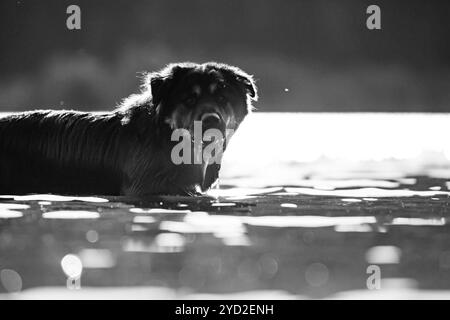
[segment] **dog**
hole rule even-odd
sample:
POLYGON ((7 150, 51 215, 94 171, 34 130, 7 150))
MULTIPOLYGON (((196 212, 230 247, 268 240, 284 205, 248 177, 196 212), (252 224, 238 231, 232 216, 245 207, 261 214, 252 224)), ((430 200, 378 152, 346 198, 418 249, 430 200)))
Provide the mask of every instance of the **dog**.
MULTIPOLYGON (((144 74, 141 92, 128 97, 113 111, 101 113, 82 112, 70 110, 39 110, 9 115, 0 119, 0 194, 54 193, 59 194, 85 195, 89 194, 137 196, 158 195, 198 195, 208 190, 218 179, 220 163, 210 163, 207 159, 200 162, 175 164, 173 160, 173 148, 178 142, 172 139, 174 130, 193 133, 195 121, 203 125, 202 134, 207 129, 215 129, 226 135, 226 130, 237 130, 240 124, 252 110, 254 101, 258 98, 256 85, 253 77, 237 67, 215 62, 201 63, 173 63, 159 71, 144 74)), ((225 151, 226 142, 219 141, 225 151)))

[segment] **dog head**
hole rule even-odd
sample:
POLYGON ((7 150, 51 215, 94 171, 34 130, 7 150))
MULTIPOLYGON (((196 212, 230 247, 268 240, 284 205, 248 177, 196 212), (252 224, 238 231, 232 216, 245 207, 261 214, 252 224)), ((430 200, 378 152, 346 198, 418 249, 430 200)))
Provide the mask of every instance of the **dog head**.
POLYGON ((200 121, 204 130, 214 128, 223 131, 227 129, 236 130, 244 118, 252 109, 252 101, 257 101, 257 90, 253 78, 239 68, 219 63, 210 62, 202 64, 184 63, 170 64, 159 72, 151 73, 146 76, 146 82, 152 94, 152 102, 156 109, 158 118, 172 129, 183 128, 193 132, 194 121, 200 121))
POLYGON ((257 91, 253 78, 239 68, 224 64, 210 62, 205 64, 187 63, 178 63, 169 65, 160 71, 146 74, 141 94, 133 95, 125 100, 120 110, 123 114, 122 124, 128 124, 137 129, 138 135, 147 146, 147 141, 153 141, 166 150, 170 150, 171 172, 170 183, 179 190, 187 191, 199 187, 203 192, 217 181, 222 153, 233 133, 252 109, 252 102, 257 100, 257 91), (189 152, 186 152, 189 164, 184 161, 185 152, 183 147, 183 163, 177 163, 172 159, 173 152, 178 144, 178 140, 172 140, 174 133, 183 132, 183 146, 187 132, 191 141, 188 141, 189 152), (208 143, 203 143, 204 139, 212 131, 221 135, 212 134, 211 139, 205 139, 208 143), (199 124, 201 128, 200 144, 198 142, 198 128, 199 124), (157 133, 158 139, 150 139, 156 135, 149 135, 149 130, 153 133, 157 133), (197 157, 200 153, 201 156, 199 162, 197 157), (205 152, 212 149, 211 153, 205 152))
MULTIPOLYGON (((203 139, 205 133, 210 129, 219 130, 223 139, 216 139, 211 143, 219 147, 215 155, 220 154, 220 159, 232 134, 238 127, 248 113, 252 111, 252 102, 257 100, 257 90, 253 78, 239 68, 224 64, 210 62, 205 64, 185 63, 171 64, 158 72, 148 74, 146 78, 147 88, 151 91, 152 99, 152 104, 155 108, 156 116, 161 125, 168 127, 173 131, 177 129, 189 130, 190 136, 197 140, 195 132, 196 125, 201 124, 201 134, 203 139)), ((193 166, 185 166, 179 184, 186 183, 188 174, 193 174, 193 179, 202 191, 206 190, 217 180, 220 167, 220 160, 217 162, 210 160, 216 157, 203 157, 200 162, 193 166)), ((198 145, 193 139, 192 149, 207 148, 202 144, 198 145)), ((204 154, 195 151, 191 154, 204 154)))

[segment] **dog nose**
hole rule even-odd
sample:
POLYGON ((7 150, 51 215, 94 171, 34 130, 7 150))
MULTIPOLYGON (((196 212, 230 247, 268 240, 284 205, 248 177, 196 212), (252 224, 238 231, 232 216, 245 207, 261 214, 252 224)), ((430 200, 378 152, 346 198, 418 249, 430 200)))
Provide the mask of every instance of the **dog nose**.
POLYGON ((204 128, 219 128, 221 123, 221 118, 218 113, 214 112, 206 112, 208 113, 204 113, 201 117, 202 124, 204 128))

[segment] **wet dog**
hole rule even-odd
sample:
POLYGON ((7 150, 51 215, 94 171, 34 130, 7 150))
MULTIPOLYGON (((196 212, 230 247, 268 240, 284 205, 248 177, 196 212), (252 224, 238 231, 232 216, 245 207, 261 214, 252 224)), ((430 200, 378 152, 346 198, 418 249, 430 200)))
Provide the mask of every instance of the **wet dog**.
MULTIPOLYGON (((235 130, 252 108, 252 102, 257 100, 257 91, 252 77, 237 67, 212 62, 203 64, 183 63, 172 64, 157 72, 145 74, 141 93, 129 96, 116 110, 105 113, 94 113, 71 111, 38 110, 11 115, 0 119, 0 194, 15 194, 38 193, 123 195, 139 196, 163 194, 172 195, 194 195, 209 189, 218 178, 220 163, 212 163, 207 159, 190 163, 174 163, 173 150, 178 142, 172 138, 175 130, 194 135, 195 123, 202 124, 202 133, 209 129, 215 129, 227 136, 226 130, 235 130)), ((225 150, 226 140, 218 140, 225 150)))

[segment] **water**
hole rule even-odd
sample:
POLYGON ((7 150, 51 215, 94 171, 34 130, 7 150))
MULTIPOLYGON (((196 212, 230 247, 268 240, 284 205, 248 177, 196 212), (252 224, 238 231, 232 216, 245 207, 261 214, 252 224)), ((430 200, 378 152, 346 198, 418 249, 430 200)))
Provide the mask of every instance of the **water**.
POLYGON ((201 298, 248 298, 259 299, 300 298, 450 298, 450 234, 449 230, 450 148, 446 142, 450 129, 450 119, 447 115, 393 114, 258 114, 244 124, 236 134, 225 156, 220 189, 211 190, 209 198, 161 197, 141 200, 119 197, 64 197, 56 195, 0 196, 0 298, 142 298, 146 299, 201 298), (381 271, 380 289, 371 287, 374 270, 381 271))

